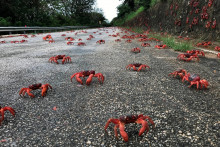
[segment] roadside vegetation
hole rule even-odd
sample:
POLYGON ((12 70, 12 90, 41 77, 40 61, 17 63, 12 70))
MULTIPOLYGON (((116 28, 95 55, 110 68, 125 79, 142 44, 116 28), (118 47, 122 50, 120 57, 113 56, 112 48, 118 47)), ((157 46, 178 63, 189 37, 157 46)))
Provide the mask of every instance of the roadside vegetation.
POLYGON ((112 20, 111 24, 115 26, 120 26, 124 24, 126 22, 131 20, 141 13, 142 12, 147 10, 151 7, 155 5, 159 2, 165 0, 124 0, 122 4, 117 7, 118 11, 118 13, 117 17, 112 20))
MULTIPOLYGON (((175 51, 179 51, 186 52, 188 50, 192 50, 194 48, 193 45, 193 41, 180 39, 177 39, 177 37, 175 37, 168 35, 162 35, 159 33, 154 33, 156 32, 152 33, 150 32, 148 35, 149 39, 150 38, 152 37, 157 39, 163 41, 163 43, 167 45, 169 47, 175 50, 175 51)), ((147 30, 145 30, 142 28, 134 27, 136 28, 132 28, 132 31, 133 31, 140 34, 145 33, 143 32, 147 30)), ((131 29, 131 28, 126 27, 128 28, 126 29, 131 29)), ((197 43, 200 42, 202 41, 197 41, 197 43)), ((195 44, 195 41, 194 42, 195 44)))
POLYGON ((156 38, 160 40, 169 47, 175 50, 175 51, 179 51, 186 52, 187 50, 191 50, 193 49, 193 45, 191 41, 187 41, 183 40, 180 41, 175 38, 176 37, 165 35, 154 34, 150 34, 147 36, 156 38))
POLYGON ((93 6, 94 6, 96 0, 69 0, 67 1, 61 0, 8 0, 0 0, 0 26, 26 26, 24 25, 31 26, 62 26, 85 25, 90 25, 99 26, 99 21, 101 21, 103 25, 107 25, 106 20, 102 12, 97 9, 94 10, 93 6))

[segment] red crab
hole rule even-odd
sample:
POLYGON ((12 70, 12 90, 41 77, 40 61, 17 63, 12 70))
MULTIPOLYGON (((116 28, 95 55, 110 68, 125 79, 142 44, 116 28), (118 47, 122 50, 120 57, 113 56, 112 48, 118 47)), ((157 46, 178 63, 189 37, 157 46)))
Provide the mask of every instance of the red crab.
POLYGON ((149 47, 152 46, 148 43, 142 43, 141 46, 145 47, 149 47))
POLYGON ((31 35, 31 37, 36 37, 36 35, 31 35))
POLYGON ((94 36, 93 35, 89 35, 89 38, 94 38, 94 36))
POLYGON ((75 43, 70 41, 66 43, 68 44, 66 45, 73 45, 75 43))
POLYGON ((192 23, 192 25, 197 25, 199 20, 198 16, 196 19, 194 16, 192 23))
POLYGON ((24 35, 20 35, 18 36, 23 36, 24 38, 28 38, 28 35, 26 35, 22 34, 24 35))
POLYGON ((48 89, 48 87, 52 89, 52 86, 49 84, 45 84, 43 85, 40 83, 32 85, 31 85, 27 88, 21 88, 20 92, 19 93, 20 97, 22 94, 24 96, 27 91, 27 93, 28 95, 34 98, 35 96, 31 93, 29 93, 33 90, 40 89, 42 89, 42 95, 43 97, 47 95, 46 94, 48 89))
POLYGON ((87 45, 83 42, 80 42, 79 41, 78 46, 84 46, 87 45))
POLYGON ((215 49, 216 51, 220 51, 220 46, 216 46, 215 49))
POLYGON ((126 66, 126 70, 128 67, 129 69, 133 68, 134 71, 139 71, 143 69, 144 70, 145 70, 147 66, 148 70, 150 67, 148 65, 139 63, 136 63, 132 64, 128 64, 130 65, 126 66), (136 67, 139 67, 137 70, 136 67))
POLYGON ((148 41, 148 38, 141 38, 137 40, 140 42, 147 41, 148 41))
POLYGON ((99 40, 95 43, 104 44, 105 44, 105 40, 99 40))
POLYGON ((220 53, 219 54, 218 52, 217 57, 220 58, 220 53))
POLYGON ((156 45, 155 48, 161 49, 164 48, 162 49, 167 48, 167 45, 163 44, 165 45, 156 45))
POLYGON ((185 79, 186 81, 190 82, 190 86, 188 87, 191 87, 193 85, 197 85, 197 89, 199 89, 199 85, 201 90, 203 87, 207 88, 209 84, 207 80, 203 79, 204 80, 200 80, 200 76, 198 74, 194 74, 190 75, 190 73, 189 73, 185 75, 182 80, 184 82, 185 79))
POLYGON ((150 41, 153 40, 158 42, 161 41, 155 38, 151 38, 153 37, 149 38, 150 41))
POLYGON ((211 27, 214 29, 215 28, 217 24, 216 20, 214 20, 211 27))
POLYGON ((72 77, 73 79, 76 75, 76 81, 83 85, 83 83, 81 79, 80 78, 80 77, 84 77, 82 78, 89 76, 87 80, 86 81, 86 85, 89 85, 91 82, 93 77, 97 77, 100 83, 103 83, 104 81, 104 77, 102 73, 97 73, 96 75, 94 70, 90 70, 92 71, 83 71, 76 73, 71 76, 71 83, 72 81, 72 77))
POLYGON ((0 120, 0 126, 1 124, 1 123, 4 119, 4 111, 8 111, 7 110, 14 116, 15 116, 15 110, 12 108, 7 106, 2 108, 0 105, 0 114, 2 117, 0 120))
POLYGON ((129 37, 127 35, 123 35, 122 38, 125 39, 129 37))
POLYGON ((115 125, 114 130, 116 138, 117 136, 118 138, 117 128, 119 128, 120 132, 121 135, 125 142, 129 141, 128 140, 128 136, 126 132, 125 131, 125 124, 133 123, 142 124, 142 127, 139 132, 139 136, 141 136, 145 131, 145 130, 147 131, 146 134, 149 130, 148 121, 147 123, 146 118, 153 126, 153 128, 155 128, 155 124, 152 119, 148 116, 145 116, 142 114, 138 115, 134 115, 122 116, 121 115, 119 119, 114 118, 110 118, 107 122, 104 128, 105 130, 106 131, 110 123, 116 124, 115 125))
POLYGON ((11 43, 20 43, 20 41, 11 41, 11 43))
POLYGON ((5 41, 0 41, 1 44, 6 43, 5 41))
POLYGON ((121 39, 116 39, 115 42, 121 42, 121 39))
POLYGON ((207 21, 206 26, 206 28, 209 28, 211 25, 211 21, 207 21))
POLYGON ((131 43, 133 41, 131 40, 126 40, 127 43, 131 43))
POLYGON ((66 37, 65 40, 74 41, 75 39, 71 37, 66 37))
POLYGON ((21 40, 20 43, 29 42, 26 40, 21 40))
POLYGON ((198 46, 209 47, 207 46, 212 45, 211 41, 206 42, 198 43, 197 44, 196 46, 200 47, 198 46))
POLYGON ((183 78, 187 73, 185 69, 182 69, 175 71, 172 73, 168 74, 169 77, 170 75, 174 77, 174 78, 178 76, 182 79, 183 79, 183 78))
POLYGON ((185 61, 190 61, 194 58, 197 58, 197 61, 199 61, 199 56, 198 58, 197 54, 184 53, 185 54, 179 54, 177 58, 177 59, 185 61))
POLYGON ((187 41, 191 39, 188 37, 184 37, 184 41, 185 40, 187 41))
POLYGON ((187 51, 187 53, 199 55, 200 54, 203 56, 205 56, 204 52, 199 50, 190 50, 192 51, 187 51))
POLYGON ((55 43, 55 41, 54 40, 50 40, 49 43, 55 43))
POLYGON ((66 36, 66 34, 62 34, 61 36, 66 36))
POLYGON ((52 39, 52 36, 50 35, 45 35, 47 36, 43 37, 43 40, 47 41, 48 40, 52 39))
POLYGON ((140 51, 140 48, 136 47, 136 48, 131 49, 131 52, 138 53, 140 53, 141 49, 140 51))
POLYGON ((62 59, 62 64, 64 64, 66 62, 71 62, 71 59, 68 55, 66 58, 66 55, 58 55, 54 57, 50 57, 49 61, 51 62, 55 62, 55 63, 59 64, 57 60, 60 59, 62 59))
POLYGON ((210 7, 211 7, 214 0, 209 0, 208 5, 210 7))

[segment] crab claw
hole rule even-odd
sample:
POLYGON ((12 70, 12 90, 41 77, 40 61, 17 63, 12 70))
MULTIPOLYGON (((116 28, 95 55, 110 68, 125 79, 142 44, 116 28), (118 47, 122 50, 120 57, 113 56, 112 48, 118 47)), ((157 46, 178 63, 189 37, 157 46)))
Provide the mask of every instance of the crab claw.
POLYGON ((19 93, 20 97, 21 95, 24 96, 27 91, 27 94, 33 98, 36 97, 31 93, 29 92, 32 91, 30 88, 21 88, 20 92, 19 93))
POLYGON ((138 69, 137 71, 139 71, 143 68, 144 69, 146 69, 146 66, 149 70, 151 68, 147 65, 141 65, 138 69))
POLYGON ((81 79, 79 78, 83 76, 82 74, 77 74, 76 77, 76 81, 80 83, 82 86, 83 84, 83 83, 81 79))
POLYGON ((147 121, 146 121, 142 119, 138 119, 136 122, 139 124, 142 124, 142 127, 139 132, 139 136, 140 136, 145 132, 143 131, 147 130, 146 134, 149 130, 149 127, 147 121))
POLYGON ((52 89, 52 86, 49 84, 45 84, 41 86, 40 89, 42 89, 42 96, 44 97, 46 95, 48 88, 48 87, 52 89))
POLYGON ((126 132, 125 133, 125 128, 123 123, 120 123, 119 126, 120 133, 125 142, 128 142, 128 136, 126 132))
POLYGON ((93 78, 94 74, 90 74, 87 80, 86 81, 86 85, 90 85, 90 84, 92 80, 92 76, 93 78))
POLYGON ((81 73, 80 72, 73 74, 71 77, 71 81, 72 83, 72 78, 73 78, 77 75, 81 73))
POLYGON ((2 117, 2 119, 0 121, 0 126, 1 124, 1 123, 4 119, 4 111, 8 111, 6 110, 10 111, 10 112, 14 117, 15 115, 15 110, 13 108, 9 107, 5 107, 1 108, 0 106, 0 113, 2 117))

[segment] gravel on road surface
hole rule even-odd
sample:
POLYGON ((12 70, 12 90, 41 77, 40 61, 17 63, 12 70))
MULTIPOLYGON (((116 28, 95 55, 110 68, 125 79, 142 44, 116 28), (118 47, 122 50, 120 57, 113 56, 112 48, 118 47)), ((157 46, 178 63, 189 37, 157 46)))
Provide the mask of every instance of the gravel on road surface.
POLYGON ((14 118, 9 112, 5 112, 5 118, 0 127, 0 146, 102 146, 153 146, 157 147, 170 146, 218 146, 220 143, 220 94, 219 90, 220 86, 220 60, 210 54, 206 54, 206 57, 201 57, 199 62, 193 61, 189 62, 179 61, 175 58, 180 54, 170 49, 155 49, 154 47, 159 42, 149 42, 152 47, 141 47, 141 42, 134 38, 131 43, 126 43, 124 38, 121 43, 113 41, 121 37, 108 36, 119 32, 122 37, 125 33, 116 28, 103 28, 101 29, 88 29, 86 34, 79 30, 72 32, 62 32, 50 33, 54 39, 56 43, 49 43, 41 38, 48 34, 39 34, 32 38, 25 38, 28 42, 13 44, 8 41, 25 39, 22 37, 17 37, 1 39, 0 41, 5 40, 6 44, 0 44, 0 48, 1 54, 0 63, 0 107, 9 106, 15 109, 16 113, 14 118), (109 118, 118 118, 122 115, 127 115, 130 114, 143 114, 151 117, 156 125, 155 129, 150 125, 149 133, 138 136, 139 129, 141 128, 141 124, 126 124, 126 131, 129 137, 129 142, 124 142, 119 133, 119 137, 117 140, 114 135, 114 125, 110 124, 106 133, 104 129, 105 124, 109 118), (183 83, 178 79, 170 77, 167 74, 182 68, 186 69, 189 73, 196 73, 200 75, 201 79, 206 79, 210 84, 208 89, 198 90, 194 86, 190 88, 188 82, 183 83), (74 78, 72 83, 70 80, 71 75, 82 70, 94 70, 98 73, 102 73, 105 77, 104 83, 100 84, 97 78, 94 77, 90 85, 80 85, 74 78), (26 94, 23 98, 18 95, 21 88, 26 87, 35 83, 50 84, 54 89, 49 89, 45 97, 41 97, 41 90, 32 91, 36 98, 31 98, 26 94), (72 62, 64 64, 49 63, 48 60, 52 56, 64 54, 72 58, 72 62), (130 63, 140 63, 149 65, 151 68, 144 71, 138 72, 124 68, 130 63), (75 38, 74 45, 67 45, 65 37, 69 36, 75 38), (135 54, 129 51, 135 47, 141 48, 141 53, 135 54), (76 46, 80 37, 87 46, 76 46), (99 39, 104 39, 106 44, 95 44, 99 39), (92 34, 95 38, 88 40, 87 39, 92 34), (67 34, 64 37, 60 34, 67 34))

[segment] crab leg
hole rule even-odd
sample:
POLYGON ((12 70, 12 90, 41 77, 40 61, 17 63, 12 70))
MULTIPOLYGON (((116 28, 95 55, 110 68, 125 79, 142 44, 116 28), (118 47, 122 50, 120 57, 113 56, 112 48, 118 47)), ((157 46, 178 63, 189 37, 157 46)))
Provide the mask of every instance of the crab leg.
POLYGON ((185 79, 187 81, 190 82, 188 78, 189 78, 190 74, 189 73, 187 74, 183 77, 182 81, 183 83, 185 79))
POLYGON ((132 66, 129 64, 130 65, 126 66, 126 70, 128 67, 130 70, 132 66))
POLYGON ((116 126, 115 124, 114 130, 116 138, 118 138, 117 128, 119 128, 119 127, 118 123, 116 126))
POLYGON ((117 119, 109 119, 106 124, 104 128, 106 130, 108 127, 110 123, 114 123, 115 125, 119 124, 119 120, 117 119))
POLYGON ((1 109, 0 108, 0 113, 2 117, 1 121, 0 119, 0 125, 1 123, 4 119, 4 111, 9 110, 7 111, 11 111, 10 112, 14 117, 15 115, 15 110, 13 108, 9 107, 5 107, 1 109))
POLYGON ((34 98, 35 96, 31 93, 29 92, 32 91, 30 88, 22 88, 19 93, 20 97, 22 94, 24 96, 27 91, 27 93, 28 95, 34 98))
POLYGON ((104 76, 100 73, 98 73, 94 75, 94 77, 98 77, 99 82, 102 83, 104 82, 104 76))
POLYGON ((149 130, 149 127, 147 121, 146 121, 142 119, 138 119, 136 122, 136 123, 141 124, 142 124, 142 127, 139 132, 139 136, 140 136, 145 132, 143 131, 147 130, 146 134, 149 130))
POLYGON ((152 119, 148 116, 143 116, 144 121, 146 119, 150 120, 149 121, 153 126, 153 128, 155 128, 155 124, 152 119))

